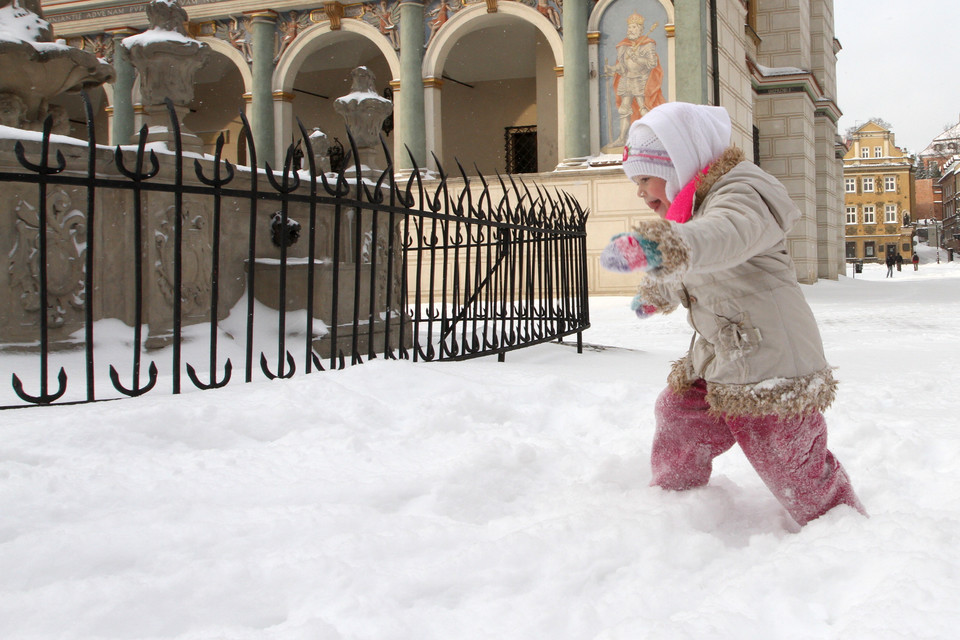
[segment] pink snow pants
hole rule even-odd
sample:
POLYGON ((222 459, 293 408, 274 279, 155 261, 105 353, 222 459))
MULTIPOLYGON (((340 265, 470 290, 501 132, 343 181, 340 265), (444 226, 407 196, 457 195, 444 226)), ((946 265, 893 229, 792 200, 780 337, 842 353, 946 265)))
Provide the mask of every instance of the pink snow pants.
POLYGON ((688 391, 678 394, 667 387, 656 401, 656 432, 652 449, 652 485, 671 490, 684 490, 705 485, 711 475, 713 459, 737 443, 766 485, 798 524, 803 525, 841 504, 846 504, 866 514, 844 469, 827 448, 826 422, 821 412, 816 412, 803 416, 711 416, 706 398, 706 384, 701 379, 688 391))

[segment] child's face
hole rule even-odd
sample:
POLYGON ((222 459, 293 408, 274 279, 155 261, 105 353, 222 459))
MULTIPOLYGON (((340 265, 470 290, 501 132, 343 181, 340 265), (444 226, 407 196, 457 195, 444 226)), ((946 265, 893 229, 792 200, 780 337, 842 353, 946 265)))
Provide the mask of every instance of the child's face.
POLYGON ((670 203, 667 199, 665 191, 666 181, 661 178, 649 176, 635 176, 634 181, 638 187, 637 195, 644 200, 647 206, 649 207, 662 218, 666 216, 670 203))

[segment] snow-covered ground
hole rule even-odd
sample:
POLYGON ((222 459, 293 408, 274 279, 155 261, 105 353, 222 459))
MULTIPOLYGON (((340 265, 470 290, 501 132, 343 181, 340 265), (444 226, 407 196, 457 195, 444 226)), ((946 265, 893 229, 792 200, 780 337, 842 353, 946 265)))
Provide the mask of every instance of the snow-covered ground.
MULTIPOLYGON (((736 448, 718 459, 710 486, 681 494, 649 488, 648 454, 653 428, 652 404, 663 385, 670 361, 684 353, 691 335, 681 314, 638 322, 622 298, 593 298, 589 348, 579 356, 571 345, 548 344, 494 358, 458 363, 372 362, 345 370, 174 396, 162 395, 90 405, 26 409, 0 412, 0 633, 3 640, 123 638, 330 640, 944 639, 957 637, 960 613, 960 263, 924 264, 886 279, 881 265, 866 265, 864 273, 803 288, 820 322, 828 356, 842 384, 837 401, 827 414, 832 449, 845 465, 871 518, 842 507, 798 531, 736 448)), ((10 371, 0 358, 0 381, 10 381, 10 371)))

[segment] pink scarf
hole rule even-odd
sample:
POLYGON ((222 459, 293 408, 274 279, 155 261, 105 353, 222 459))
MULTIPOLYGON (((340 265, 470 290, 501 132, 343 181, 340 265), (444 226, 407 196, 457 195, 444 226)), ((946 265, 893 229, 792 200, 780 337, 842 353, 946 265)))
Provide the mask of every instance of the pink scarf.
POLYGON ((690 220, 692 216, 692 208, 697 187, 701 177, 709 171, 710 164, 702 170, 701 174, 696 176, 681 189, 671 203, 665 218, 667 220, 676 222, 682 224, 690 220))

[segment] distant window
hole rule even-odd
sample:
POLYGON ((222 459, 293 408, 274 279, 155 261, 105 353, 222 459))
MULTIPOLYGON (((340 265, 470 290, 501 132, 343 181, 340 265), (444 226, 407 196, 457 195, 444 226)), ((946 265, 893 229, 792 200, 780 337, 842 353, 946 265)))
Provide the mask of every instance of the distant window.
POLYGON ((856 243, 852 242, 848 242, 845 244, 846 250, 846 258, 850 259, 857 257, 856 248, 856 243))
POLYGON ((856 178, 845 178, 845 192, 850 193, 856 193, 856 178))
POLYGON ((857 206, 847 206, 846 209, 846 224, 857 224, 857 206))
POLYGON ((505 127, 505 144, 506 172, 509 174, 537 172, 538 168, 537 145, 537 126, 523 126, 521 127, 505 127))
POLYGON ((863 147, 861 150, 861 158, 869 158, 870 156, 870 151, 868 147, 863 147))
POLYGON ((874 177, 863 177, 862 182, 863 192, 867 193, 868 192, 874 192, 874 177))
POLYGON ((875 213, 875 207, 872 205, 864 205, 863 210, 863 224, 876 224, 875 213))
POLYGON ((875 158, 879 158, 883 156, 882 151, 882 147, 878 146, 874 148, 874 156, 875 158))
POLYGON ((896 224, 898 220, 897 204, 886 204, 884 208, 884 220, 885 224, 896 224))
POLYGON ((896 176, 884 176, 884 192, 892 192, 896 191, 896 176))
POLYGON ((866 258, 871 258, 876 256, 876 250, 874 242, 866 242, 864 245, 864 253, 866 258))

